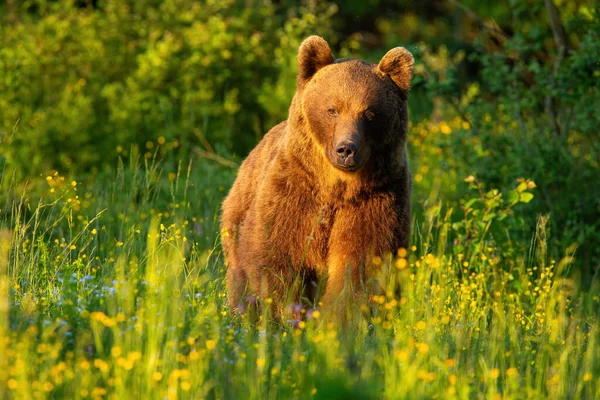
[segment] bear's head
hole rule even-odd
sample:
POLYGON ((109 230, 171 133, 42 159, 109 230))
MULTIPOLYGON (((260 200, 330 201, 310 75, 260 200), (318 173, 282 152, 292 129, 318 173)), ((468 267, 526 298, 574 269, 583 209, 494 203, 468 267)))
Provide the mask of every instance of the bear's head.
POLYGON ((390 50, 376 66, 360 60, 348 59, 335 60, 326 41, 319 36, 310 36, 301 44, 298 55, 299 69, 297 94, 303 120, 307 123, 310 132, 325 156, 335 168, 348 172, 358 171, 369 165, 374 165, 374 160, 382 160, 405 148, 407 129, 407 95, 412 74, 413 58, 410 52, 400 46, 390 50))

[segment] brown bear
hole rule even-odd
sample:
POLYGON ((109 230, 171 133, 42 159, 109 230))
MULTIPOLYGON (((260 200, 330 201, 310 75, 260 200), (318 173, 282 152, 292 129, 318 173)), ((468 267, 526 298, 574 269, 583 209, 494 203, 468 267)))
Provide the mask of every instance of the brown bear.
POLYGON ((410 231, 410 174, 407 157, 407 95, 412 74, 413 56, 401 46, 390 50, 376 66, 354 58, 335 60, 326 41, 319 36, 310 36, 301 44, 298 55, 299 71, 296 91, 289 110, 288 119, 271 129, 241 165, 238 176, 222 206, 222 240, 227 266, 228 302, 233 309, 244 309, 245 299, 254 296, 270 300, 276 313, 284 313, 287 305, 321 300, 325 306, 336 304, 342 293, 349 294, 351 300, 364 293, 367 281, 378 273, 381 258, 408 247, 410 231), (318 293, 319 281, 324 282, 324 293, 318 293))

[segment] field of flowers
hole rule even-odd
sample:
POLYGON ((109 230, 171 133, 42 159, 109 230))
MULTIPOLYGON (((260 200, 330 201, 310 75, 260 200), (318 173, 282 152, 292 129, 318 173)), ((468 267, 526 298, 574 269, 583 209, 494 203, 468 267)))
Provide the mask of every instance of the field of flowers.
POLYGON ((333 1, 135 0, 0 0, 0 399, 600 399, 600 104, 600 1, 594 0, 480 2, 473 0, 425 1, 359 0, 333 1), (391 47, 404 46, 414 54, 415 63, 410 96, 409 158, 413 177, 411 246, 388 259, 373 259, 401 285, 400 297, 393 289, 355 306, 357 317, 342 327, 320 310, 296 327, 275 322, 267 312, 254 318, 234 317, 227 306, 224 263, 219 236, 219 207, 233 181, 240 161, 270 127, 284 119, 296 87, 298 45, 308 36, 317 34, 328 40, 337 58, 356 57, 376 64, 391 47))
POLYGON ((568 274, 576 249, 564 249, 562 258, 552 259, 547 234, 548 217, 540 216, 528 243, 515 243, 505 227, 519 220, 520 208, 534 197, 536 184, 524 178, 503 190, 488 187, 474 175, 462 175, 451 155, 441 151, 441 144, 469 127, 459 119, 440 123, 424 121, 411 127, 411 149, 415 190, 412 247, 389 260, 378 260, 392 270, 403 288, 400 299, 390 293, 372 298, 375 309, 371 318, 361 317, 343 329, 317 312, 296 329, 274 323, 266 313, 256 323, 232 316, 226 302, 223 259, 218 238, 219 205, 234 178, 235 170, 201 159, 175 166, 148 158, 121 163, 116 171, 77 182, 54 171, 22 185, 0 169, 0 188, 6 200, 0 204, 0 399, 72 398, 77 399, 231 399, 304 399, 417 399, 428 398, 469 399, 600 398, 599 282, 585 290, 568 274), (455 204, 439 200, 462 186, 466 195, 455 204))

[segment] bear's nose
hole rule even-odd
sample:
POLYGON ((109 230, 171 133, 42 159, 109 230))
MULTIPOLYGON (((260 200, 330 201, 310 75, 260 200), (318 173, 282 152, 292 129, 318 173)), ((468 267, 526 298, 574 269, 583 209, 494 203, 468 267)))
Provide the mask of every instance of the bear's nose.
POLYGON ((336 151, 337 154, 339 158, 343 158, 344 160, 355 156, 357 149, 355 144, 351 142, 342 142, 337 146, 336 151))

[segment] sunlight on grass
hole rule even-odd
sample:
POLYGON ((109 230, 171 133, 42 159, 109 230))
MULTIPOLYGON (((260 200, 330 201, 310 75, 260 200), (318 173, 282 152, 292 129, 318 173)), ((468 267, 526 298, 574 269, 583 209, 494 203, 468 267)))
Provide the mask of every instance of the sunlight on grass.
POLYGON ((265 313, 256 324, 231 316, 226 304, 223 261, 218 243, 218 209, 227 179, 206 171, 207 166, 191 166, 169 173, 152 164, 143 169, 120 169, 111 184, 67 180, 55 172, 42 179, 42 197, 34 203, 14 186, 4 187, 18 200, 2 210, 0 241, 0 383, 2 398, 347 398, 592 398, 600 396, 598 344, 598 284, 585 293, 567 273, 574 249, 567 249, 562 260, 549 259, 545 217, 541 216, 528 253, 520 254, 510 242, 500 241, 492 223, 512 218, 514 208, 529 200, 534 183, 523 179, 506 196, 494 189, 489 190, 473 175, 456 184, 471 185, 471 197, 460 200, 462 219, 452 223, 449 210, 434 192, 421 206, 425 221, 415 225, 412 248, 377 262, 401 284, 401 298, 391 290, 370 300, 371 317, 358 319, 351 328, 340 328, 317 312, 296 329, 273 323, 265 313))

